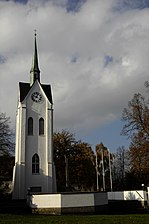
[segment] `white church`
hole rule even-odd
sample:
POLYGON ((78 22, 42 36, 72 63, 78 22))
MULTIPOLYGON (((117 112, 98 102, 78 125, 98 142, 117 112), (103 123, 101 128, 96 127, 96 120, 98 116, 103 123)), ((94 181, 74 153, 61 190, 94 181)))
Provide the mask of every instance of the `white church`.
POLYGON ((17 112, 16 121, 16 139, 15 160, 15 164, 13 174, 13 199, 25 199, 29 190, 32 193, 38 192, 39 193, 51 193, 56 192, 56 184, 55 169, 53 159, 53 143, 52 139, 53 133, 53 104, 52 97, 51 86, 46 84, 41 84, 40 79, 40 72, 38 64, 38 57, 36 37, 36 33, 35 32, 34 47, 34 52, 32 66, 30 73, 30 83, 19 83, 19 96, 17 112))
POLYGON ((62 193, 52 194, 56 192, 56 181, 55 168, 53 158, 53 106, 51 86, 49 85, 41 84, 40 79, 40 71, 38 65, 38 58, 36 38, 36 34, 35 32, 34 47, 34 51, 32 67, 30 73, 30 83, 19 83, 19 96, 16 120, 16 139, 15 160, 15 164, 13 172, 13 190, 12 199, 27 199, 27 203, 34 213, 43 214, 59 214, 57 215, 68 213, 99 213, 103 211, 108 211, 108 200, 114 200, 114 206, 115 204, 115 200, 122 201, 123 206, 125 200, 132 200, 127 196, 132 194, 134 199, 143 205, 148 200, 144 191, 135 191, 113 192, 88 192, 62 193))

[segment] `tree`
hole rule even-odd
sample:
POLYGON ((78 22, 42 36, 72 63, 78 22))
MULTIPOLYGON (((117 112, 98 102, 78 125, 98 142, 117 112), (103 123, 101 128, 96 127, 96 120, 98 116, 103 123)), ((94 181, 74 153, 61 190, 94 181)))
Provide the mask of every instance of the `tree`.
POLYGON ((14 153, 14 135, 11 129, 10 128, 10 118, 6 116, 6 114, 5 113, 1 113, 0 116, 0 185, 1 185, 3 180, 10 179, 12 175, 12 168, 14 164, 14 158, 10 156, 14 153))
POLYGON ((110 170, 113 160, 113 156, 109 151, 107 147, 106 148, 102 142, 101 143, 96 145, 96 161, 97 165, 96 170, 98 176, 97 183, 98 186, 97 187, 99 186, 99 189, 104 190, 111 190, 109 189, 113 186, 110 186, 110 182, 113 181, 109 179, 113 177, 109 176, 111 175, 110 170))
POLYGON ((10 154, 14 153, 14 134, 12 130, 10 128, 10 118, 6 116, 6 114, 5 113, 1 113, 0 116, 0 153, 1 157, 3 155, 12 155, 10 154))
POLYGON ((127 174, 129 171, 130 167, 129 158, 129 154, 128 150, 125 149, 124 146, 117 148, 117 151, 114 156, 113 169, 112 167, 113 175, 113 182, 114 190, 126 190, 127 188, 126 178, 127 174))
POLYGON ((91 148, 89 144, 80 141, 76 143, 77 152, 74 156, 70 158, 70 181, 71 186, 80 191, 90 191, 95 189, 95 180, 96 176, 95 163, 95 157, 94 153, 91 148))
POLYGON ((131 168, 130 170, 136 178, 135 186, 138 188, 141 188, 141 185, 142 183, 146 185, 149 183, 149 141, 144 142, 144 137, 142 141, 142 135, 139 134, 137 140, 136 138, 137 143, 134 143, 130 145, 129 153, 131 164, 131 168))
POLYGON ((123 126, 122 134, 129 136, 131 139, 133 141, 137 139, 139 134, 142 134, 142 138, 143 142, 148 141, 149 141, 149 102, 145 100, 145 99, 139 92, 138 94, 134 94, 134 96, 132 100, 128 102, 128 108, 124 108, 122 116, 122 120, 127 123, 123 126))
POLYGON ((129 149, 129 154, 131 166, 130 173, 137 177, 137 187, 141 186, 141 182, 145 184, 147 184, 149 177, 149 101, 145 99, 146 98, 139 93, 138 94, 134 94, 134 96, 132 100, 128 102, 128 108, 123 109, 122 120, 127 123, 123 126, 122 134, 126 135, 131 138, 131 143, 129 149))
POLYGON ((86 143, 84 143, 80 141, 76 141, 74 135, 69 132, 70 131, 63 130, 60 132, 55 132, 54 135, 54 159, 56 168, 57 182, 58 191, 79 190, 83 190, 92 189, 90 188, 94 185, 95 179, 95 171, 94 154, 90 146, 86 143))
POLYGON ((58 190, 61 191, 65 191, 66 189, 66 172, 68 169, 66 166, 66 162, 67 162, 69 157, 72 156, 75 152, 74 148, 75 142, 75 140, 74 135, 65 130, 62 130, 62 132, 55 132, 53 136, 54 154, 54 160, 56 168, 57 186, 58 190))

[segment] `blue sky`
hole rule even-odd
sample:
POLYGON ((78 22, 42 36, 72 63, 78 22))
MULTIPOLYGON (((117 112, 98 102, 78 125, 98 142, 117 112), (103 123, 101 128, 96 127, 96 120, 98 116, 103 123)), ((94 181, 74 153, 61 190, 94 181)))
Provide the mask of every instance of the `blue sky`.
MULTIPOLYGON (((115 8, 119 10, 124 10, 141 9, 148 8, 149 6, 149 0, 117 0, 117 1, 114 7, 115 8)), ((60 2, 66 2, 67 4, 68 12, 69 10, 72 11, 78 11, 78 9, 88 0, 72 0, 62 1, 64 0, 59 1, 55 0, 55 2, 60 3, 58 4, 65 5, 60 2)), ((29 1, 27 0, 14 0, 14 2, 18 2, 24 4, 25 4, 29 1)), ((42 1, 40 2, 45 2, 45 0, 40 0, 42 1)), ((49 0, 46 0, 47 1, 49 0)))
POLYGON ((119 10, 125 11, 125 10, 140 9, 138 10, 143 9, 144 9, 149 7, 149 0, 118 0, 117 3, 118 4, 114 7, 117 8, 119 10))
POLYGON ((34 29, 37 29, 37 36, 41 77, 42 83, 50 83, 53 91, 54 105, 54 130, 66 129, 76 134, 77 138, 90 143, 94 149, 96 143, 103 142, 113 153, 120 146, 128 147, 129 141, 127 138, 120 135, 123 124, 121 120, 122 109, 127 106, 128 101, 133 97, 134 93, 139 92, 145 95, 144 82, 149 78, 149 23, 149 0, 60 0, 24 0, 8 1, 2 0, 0 3, 0 25, 1 29, 0 42, 0 100, 1 98, 0 112, 6 112, 11 117, 12 123, 12 128, 15 128, 15 114, 17 105, 18 91, 18 81, 28 82, 29 78, 32 58, 34 29))

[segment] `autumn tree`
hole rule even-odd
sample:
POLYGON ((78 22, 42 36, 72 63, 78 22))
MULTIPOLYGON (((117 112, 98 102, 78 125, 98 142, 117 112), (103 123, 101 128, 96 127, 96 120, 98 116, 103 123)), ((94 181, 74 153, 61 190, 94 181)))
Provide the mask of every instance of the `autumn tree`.
POLYGON ((54 159, 56 168, 57 182, 58 191, 75 190, 83 190, 92 189, 90 188, 94 185, 95 179, 95 173, 94 154, 92 151, 91 147, 86 143, 84 143, 80 141, 76 141, 74 135, 68 131, 64 130, 60 131, 62 132, 55 132, 54 135, 54 159))
POLYGON ((74 156, 70 158, 70 163, 69 161, 70 167, 70 183, 72 187, 76 188, 81 191, 90 191, 95 189, 95 180, 96 176, 95 163, 95 157, 94 153, 91 148, 89 144, 80 141, 76 143, 77 152, 74 156))
POLYGON ((65 191, 66 189, 66 171, 68 171, 68 168, 65 166, 67 165, 66 163, 70 157, 71 157, 76 153, 76 149, 75 144, 76 143, 74 135, 68 131, 64 130, 60 131, 62 132, 55 132, 53 136, 54 155, 54 160, 56 168, 57 186, 59 191, 65 191))
POLYGON ((139 93, 135 94, 132 100, 128 102, 128 108, 125 108, 122 115, 122 119, 125 123, 124 128, 123 126, 122 134, 126 135, 131 138, 131 142, 129 152, 131 167, 131 173, 137 177, 137 182, 139 186, 141 186, 141 182, 145 184, 147 184, 149 177, 149 101, 145 99, 146 98, 139 93))
MULTIPOLYGON (((142 136, 138 135, 137 142, 138 143, 134 143, 134 141, 130 146, 129 153, 131 164, 131 175, 132 173, 135 178, 136 176, 135 184, 136 188, 141 188, 141 185, 142 183, 146 185, 149 183, 149 141, 145 141, 144 143, 144 138, 142 141, 142 136)), ((134 185, 133 183, 132 185, 134 185)))
POLYGON ((128 102, 128 108, 124 108, 122 116, 122 119, 125 123, 124 128, 123 126, 122 134, 126 135, 130 137, 132 141, 136 142, 136 140, 141 133, 142 137, 142 142, 149 141, 149 102, 145 100, 145 96, 144 98, 140 93, 137 94, 135 94, 132 100, 128 102))

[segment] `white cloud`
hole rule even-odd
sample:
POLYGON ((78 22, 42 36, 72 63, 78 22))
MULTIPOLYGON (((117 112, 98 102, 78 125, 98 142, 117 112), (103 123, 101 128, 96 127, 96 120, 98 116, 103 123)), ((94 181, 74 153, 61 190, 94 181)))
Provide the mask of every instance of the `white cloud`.
POLYGON ((55 109, 55 129, 62 128, 67 128, 77 132, 87 129, 89 130, 118 118, 121 114, 122 110, 135 92, 142 91, 144 81, 148 78, 148 74, 149 66, 148 62, 149 54, 149 24, 145 22, 149 20, 148 9, 141 10, 131 10, 123 12, 113 10, 118 0, 88 0, 82 6, 78 12, 74 13, 68 12, 64 6, 67 2, 63 0, 63 5, 53 4, 53 1, 30 1, 24 5, 12 2, 0 2, 0 25, 1 29, 0 42, 0 111, 9 114, 14 123, 18 92, 17 86, 19 81, 29 81, 33 47, 33 31, 36 27, 38 35, 37 38, 38 42, 39 60, 41 75, 41 79, 43 83, 49 83, 52 85, 55 109), (109 56, 113 59, 109 63, 105 63, 105 56, 109 56), (1 63, 1 58, 5 58, 5 63, 1 63))

